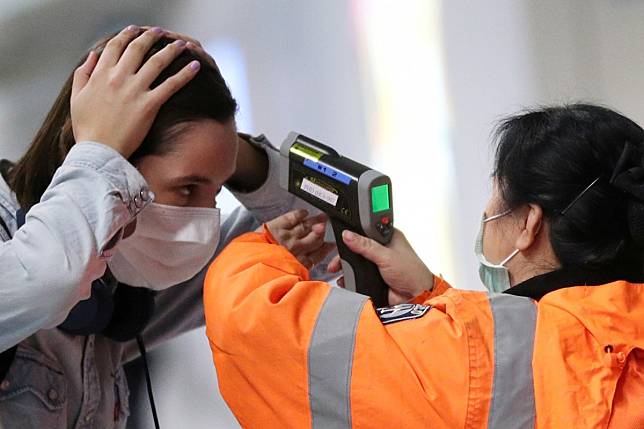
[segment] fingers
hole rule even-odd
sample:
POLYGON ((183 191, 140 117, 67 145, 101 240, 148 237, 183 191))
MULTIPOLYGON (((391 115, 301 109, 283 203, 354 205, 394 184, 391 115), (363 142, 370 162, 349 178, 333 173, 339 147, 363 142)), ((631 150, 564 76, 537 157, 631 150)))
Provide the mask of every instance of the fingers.
POLYGON ((324 241, 323 242, 324 237, 320 235, 315 232, 311 231, 309 234, 301 238, 295 239, 289 247, 291 252, 296 254, 303 253, 307 253, 311 251, 316 250, 323 245, 324 241))
MULTIPOLYGON (((213 68, 218 69, 217 65, 213 58, 204 50, 201 43, 197 40, 191 37, 184 34, 170 31, 166 30, 165 35, 166 37, 177 40, 183 40, 187 42, 186 47, 197 54, 198 56, 212 66, 213 68)), ((145 29, 149 29, 151 27, 142 27, 145 29)))
POLYGON ((200 63, 197 61, 192 61, 179 72, 166 80, 150 92, 150 96, 155 102, 159 106, 164 103, 174 94, 196 76, 200 68, 200 63))
MULTIPOLYGON (((185 41, 181 40, 176 40, 176 41, 166 46, 147 60, 140 68, 136 74, 143 86, 149 87, 164 69, 171 64, 173 60, 177 58, 185 48, 185 41)), ((131 43, 133 44, 137 42, 136 41, 131 43)))
POLYGON ((324 236, 325 224, 314 223, 312 226, 308 227, 307 224, 326 218, 319 215, 308 219, 307 219, 291 230, 291 236, 289 248, 291 252, 298 254, 299 253, 307 253, 313 250, 319 249, 324 243, 324 236))
POLYGON ((312 231, 319 235, 323 235, 326 227, 327 216, 323 213, 310 217, 299 223, 292 228, 291 233, 295 238, 301 238, 309 235, 312 231))
POLYGON ((116 65, 127 46, 139 33, 139 27, 131 25, 124 29, 116 36, 111 39, 106 45, 101 55, 97 65, 97 69, 107 68, 116 65))
POLYGON ((188 41, 187 48, 194 52, 210 64, 214 69, 219 70, 217 65, 215 61, 201 46, 197 41, 196 45, 193 41, 188 41))
POLYGON ((339 255, 333 258, 330 262, 326 270, 330 273, 336 273, 342 270, 341 261, 339 255))
POLYGON ((324 235, 325 225, 318 225, 321 223, 326 223, 327 215, 321 214, 307 218, 309 212, 303 208, 299 210, 295 210, 278 217, 267 223, 270 230, 278 240, 284 244, 285 242, 299 239, 307 236, 313 231, 319 235, 324 235))
POLYGON ((289 235, 297 239, 307 236, 311 232, 311 228, 304 222, 300 222, 291 229, 289 235))
MULTIPOLYGON (((119 73, 126 75, 130 75, 135 73, 141 65, 145 56, 150 49, 164 34, 164 30, 158 27, 155 27, 144 32, 134 40, 129 43, 118 61, 118 66, 119 73)), ((152 60, 153 56, 150 60, 146 61, 146 65, 152 60)))
POLYGON ((348 230, 343 230, 342 237, 344 242, 350 250, 361 255, 379 266, 386 263, 386 255, 388 255, 388 249, 374 240, 354 233, 348 230))
POLYGON ((315 226, 320 224, 325 225, 328 219, 328 216, 324 213, 320 213, 320 214, 307 218, 304 222, 311 230, 315 226))
POLYGON ((97 64, 98 56, 95 51, 90 51, 84 63, 79 67, 75 70, 73 78, 72 87, 72 97, 86 85, 89 80, 91 76, 92 72, 97 64))
POLYGON ((166 36, 172 39, 179 40, 184 40, 189 43, 195 47, 199 48, 203 48, 202 47, 201 43, 197 40, 191 37, 184 34, 170 31, 166 31, 166 36))
POLYGON ((312 231, 319 235, 324 236, 326 231, 326 222, 322 223, 318 223, 313 225, 311 229, 312 229, 312 231))
POLYGON ((292 229, 303 221, 308 215, 308 211, 304 209, 298 209, 287 213, 275 219, 274 222, 276 228, 288 229, 292 229))

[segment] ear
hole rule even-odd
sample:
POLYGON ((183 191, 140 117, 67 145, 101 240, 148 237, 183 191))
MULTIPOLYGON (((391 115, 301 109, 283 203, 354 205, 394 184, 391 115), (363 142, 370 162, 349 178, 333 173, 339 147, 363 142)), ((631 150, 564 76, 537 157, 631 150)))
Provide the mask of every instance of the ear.
POLYGON ((535 204, 528 204, 528 209, 527 214, 523 228, 515 243, 515 248, 524 251, 533 245, 541 228, 543 220, 543 211, 541 207, 535 204))

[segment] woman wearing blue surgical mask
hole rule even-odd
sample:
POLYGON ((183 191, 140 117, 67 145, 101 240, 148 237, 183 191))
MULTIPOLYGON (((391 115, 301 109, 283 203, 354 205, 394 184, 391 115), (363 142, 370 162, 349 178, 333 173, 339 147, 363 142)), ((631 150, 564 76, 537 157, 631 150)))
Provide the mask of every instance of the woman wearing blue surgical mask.
MULTIPOLYGON (((277 185, 277 153, 264 136, 254 138, 237 132, 235 120, 237 105, 212 58, 193 39, 157 28, 145 30, 132 26, 98 44, 68 80, 26 154, 14 164, 3 162, 0 196, 3 245, 0 255, 0 348, 2 363, 0 378, 0 427, 124 427, 129 412, 128 390, 122 366, 148 347, 204 324, 201 302, 203 271, 218 249, 232 239, 292 209, 294 200, 277 185), (221 219, 215 197, 226 185, 244 205, 221 219)), ((319 261, 330 251, 323 243, 322 218, 313 217, 296 223, 287 222, 288 216, 273 222, 273 233, 310 265, 319 261)))
MULTIPOLYGON (((513 209, 505 209, 489 216, 487 213, 498 211, 503 206, 498 196, 498 192, 495 186, 493 197, 481 219, 481 223, 474 248, 477 257, 479 261, 479 275, 484 286, 491 292, 503 292, 511 287, 510 272, 507 266, 512 259, 520 253, 520 248, 515 248, 505 255, 500 252, 508 252, 508 247, 512 247, 511 236, 504 233, 502 225, 506 225, 503 218, 512 219, 513 209), (500 261, 495 263, 487 259, 486 254, 490 255, 492 261, 500 261), (488 230, 487 237, 484 242, 485 230, 488 230)), ((545 271, 551 271, 555 268, 553 254, 548 259, 554 262, 540 268, 545 271)), ((519 274, 515 272, 513 278, 515 282, 519 274)), ((518 261, 518 267, 525 265, 518 261)))
MULTIPOLYGON (((389 307, 375 309, 367 297, 308 279, 307 271, 267 233, 237 238, 216 259, 206 276, 205 293, 207 328, 222 395, 244 427, 275 427, 590 428, 644 428, 644 273, 644 130, 630 119, 600 106, 580 104, 539 109, 511 116, 498 127, 492 196, 484 210, 475 246, 481 278, 488 292, 452 289, 443 278, 435 277, 417 256, 401 232, 396 231, 388 247, 345 230, 342 237, 349 248, 377 264, 389 290, 389 307), (269 332, 261 328, 269 323, 278 328, 269 332)), ((341 269, 337 259, 329 268, 336 272, 341 269)))

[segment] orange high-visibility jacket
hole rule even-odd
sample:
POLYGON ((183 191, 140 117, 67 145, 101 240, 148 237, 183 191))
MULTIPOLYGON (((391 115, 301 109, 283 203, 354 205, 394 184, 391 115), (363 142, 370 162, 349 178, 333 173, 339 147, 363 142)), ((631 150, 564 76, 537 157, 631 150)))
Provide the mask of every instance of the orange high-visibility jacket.
POLYGON ((544 428, 644 428, 644 285, 619 281, 597 286, 566 287, 547 294, 538 302, 526 297, 452 289, 438 277, 432 292, 410 304, 376 311, 366 297, 320 282, 308 281, 308 272, 287 250, 275 244, 269 234, 250 234, 240 237, 228 246, 211 266, 205 281, 205 306, 207 329, 222 395, 243 427, 254 428, 544 428))

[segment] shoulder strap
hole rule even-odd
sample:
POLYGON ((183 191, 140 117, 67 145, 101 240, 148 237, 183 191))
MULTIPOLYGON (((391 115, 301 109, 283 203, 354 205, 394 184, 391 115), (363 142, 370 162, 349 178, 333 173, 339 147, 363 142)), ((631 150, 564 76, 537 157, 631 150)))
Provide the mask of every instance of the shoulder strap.
MULTIPOLYGON (((5 159, 0 159, 0 173, 6 182, 7 181, 9 169, 14 165, 11 162, 5 159)), ((4 231, 0 231, 0 238, 2 238, 2 241, 6 241, 10 240, 12 235, 5 221, 0 216, 0 227, 4 231)))
POLYGON ((2 238, 2 241, 7 241, 11 239, 11 234, 9 229, 7 225, 2 217, 0 217, 0 226, 4 232, 4 234, 0 233, 0 238, 2 238))
MULTIPOLYGON (((8 372, 15 357, 17 346, 13 347, 0 353, 0 381, 4 380, 8 372)), ((3 241, 10 240, 11 236, 10 230, 4 220, 0 216, 0 226, 7 235, 1 234, 3 237, 3 241)), ((0 173, 6 178, 6 173, 12 164, 6 160, 0 160, 0 173)))
POLYGON ((15 357, 17 346, 14 346, 9 349, 1 353, 0 354, 0 382, 5 379, 8 372, 15 357))

